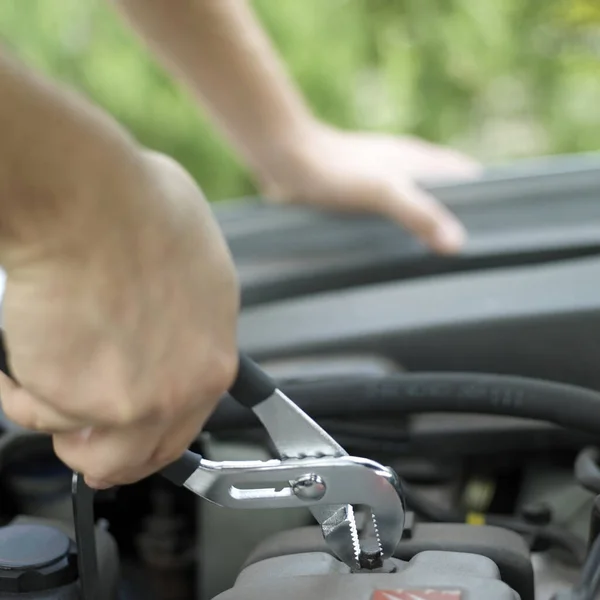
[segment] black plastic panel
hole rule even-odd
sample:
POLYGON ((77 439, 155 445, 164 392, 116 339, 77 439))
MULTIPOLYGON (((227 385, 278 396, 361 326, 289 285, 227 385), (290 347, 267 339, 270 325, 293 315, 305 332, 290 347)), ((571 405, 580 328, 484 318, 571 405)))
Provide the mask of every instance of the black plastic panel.
POLYGON ((545 264, 439 276, 326 293, 245 309, 240 322, 240 342, 244 350, 258 360, 334 352, 379 354, 397 362, 410 370, 478 371, 526 375, 600 388, 600 256, 545 264))
POLYGON ((600 253, 600 154, 528 161, 488 170, 480 180, 464 183, 424 183, 425 187, 456 212, 468 228, 470 235, 469 243, 460 257, 450 259, 434 256, 396 224, 374 217, 325 214, 310 209, 273 206, 254 200, 237 201, 218 205, 216 211, 234 255, 243 286, 243 299, 246 306, 346 287, 409 279, 437 274, 546 262, 559 259, 600 253))

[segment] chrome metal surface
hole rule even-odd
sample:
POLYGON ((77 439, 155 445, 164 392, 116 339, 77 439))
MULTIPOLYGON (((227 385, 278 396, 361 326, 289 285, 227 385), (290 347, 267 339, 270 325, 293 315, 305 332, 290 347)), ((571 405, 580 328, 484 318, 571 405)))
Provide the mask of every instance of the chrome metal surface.
MULTIPOLYGON (((269 398, 254 407, 253 410, 269 434, 274 445, 282 459, 292 458, 297 459, 308 457, 343 457, 349 455, 331 436, 284 394, 281 390, 277 389, 269 398)), ((335 554, 353 569, 360 568, 361 557, 384 556, 384 550, 377 532, 378 528, 375 513, 368 512, 373 521, 359 536, 356 523, 355 510, 347 498, 345 504, 313 505, 310 509, 316 521, 320 524, 325 539, 335 554)), ((403 526, 403 514, 397 516, 402 519, 403 526)), ((348 486, 355 483, 348 481, 348 486)))
POLYGON ((321 477, 313 473, 304 475, 292 482, 291 486, 294 493, 298 498, 305 500, 319 500, 326 494, 326 487, 325 483, 321 477))
POLYGON ((308 507, 322 509, 326 517, 320 522, 324 537, 332 552, 341 560, 355 570, 360 570, 363 541, 359 540, 353 506, 369 507, 383 535, 378 539, 370 526, 365 526, 365 534, 372 536, 365 541, 364 553, 370 555, 379 548, 383 559, 391 556, 402 535, 404 523, 404 508, 396 477, 392 471, 375 462, 366 459, 346 456, 335 457, 257 461, 214 462, 201 458, 198 468, 187 481, 185 486, 196 494, 218 505, 230 508, 248 509, 308 507), (294 493, 293 482, 305 477, 307 473, 317 473, 324 486, 324 492, 320 498, 300 498, 294 493))
POLYGON ((342 506, 321 523, 321 528, 324 539, 330 548, 337 557, 354 571, 360 570, 361 547, 355 517, 353 505, 342 506))
MULTIPOLYGON (((347 452, 323 429, 280 390, 276 389, 273 395, 252 409, 268 433, 281 459, 292 458, 300 459, 308 456, 315 457, 336 457, 347 456, 347 452)), ((312 515, 320 525, 325 539, 335 554, 348 565, 356 565, 359 557, 360 547, 353 507, 347 503, 336 505, 315 505, 310 508, 312 515)))
POLYGON ((329 457, 346 456, 347 452, 323 429, 308 415, 303 411, 282 392, 278 388, 273 395, 254 407, 253 411, 259 419, 269 434, 281 458, 295 458, 329 456, 329 457))

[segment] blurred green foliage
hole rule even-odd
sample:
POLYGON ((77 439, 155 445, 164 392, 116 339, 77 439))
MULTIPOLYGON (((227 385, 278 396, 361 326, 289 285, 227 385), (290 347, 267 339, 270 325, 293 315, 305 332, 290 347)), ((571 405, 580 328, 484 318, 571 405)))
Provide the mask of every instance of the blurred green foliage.
MULTIPOLYGON (((303 92, 319 116, 342 127, 416 134, 437 142, 452 144, 488 161, 531 155, 597 150, 600 146, 600 0, 254 0, 255 8, 303 92)), ((5 0, 0 3, 0 34, 5 43, 32 65, 77 88, 115 115, 142 143, 175 156, 195 175, 211 199, 235 196, 253 191, 251 179, 188 96, 161 70, 108 4, 101 0, 5 0)))

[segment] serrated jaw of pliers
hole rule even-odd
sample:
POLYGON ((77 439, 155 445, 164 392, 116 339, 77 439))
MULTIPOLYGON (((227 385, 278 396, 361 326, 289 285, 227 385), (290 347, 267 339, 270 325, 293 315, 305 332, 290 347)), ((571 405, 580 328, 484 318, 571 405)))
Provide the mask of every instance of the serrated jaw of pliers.
POLYGON ((354 509, 351 505, 347 505, 338 509, 326 519, 321 522, 321 529, 325 540, 330 549, 334 552, 339 559, 354 570, 360 569, 360 544, 357 526, 354 513, 354 509))
POLYGON ((383 562, 383 552, 376 519, 372 511, 367 511, 364 522, 359 532, 354 506, 348 505, 339 509, 321 524, 323 535, 328 545, 338 558, 346 564, 354 571, 379 568, 383 562))

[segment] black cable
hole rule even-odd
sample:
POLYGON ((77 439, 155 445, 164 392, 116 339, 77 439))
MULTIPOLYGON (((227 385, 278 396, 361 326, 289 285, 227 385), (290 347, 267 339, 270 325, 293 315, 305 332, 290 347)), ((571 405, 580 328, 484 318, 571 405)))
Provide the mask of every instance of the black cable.
MULTIPOLYGON (((438 412, 478 413, 518 417, 544 421, 589 433, 600 438, 600 393, 582 387, 523 377, 473 373, 404 373, 385 377, 351 378, 281 384, 282 390, 310 415, 316 418, 323 417, 394 414, 438 412)), ((224 398, 205 428, 210 431, 243 427, 256 422, 255 417, 228 398, 224 398)))
POLYGON ((593 447, 588 447, 580 451, 576 458, 575 465, 575 477, 579 484, 586 489, 596 494, 600 494, 600 469, 598 465, 600 458, 600 449, 593 447))
POLYGON ((394 419, 388 419, 368 420, 364 418, 359 421, 340 418, 335 419, 329 418, 320 420, 320 425, 332 434, 339 433, 351 437, 375 440, 385 440, 391 442, 400 443, 405 442, 410 440, 410 424, 406 416, 394 419))
POLYGON ((410 447, 409 442, 405 443, 386 440, 378 440, 374 438, 347 435, 334 429, 326 430, 332 435, 341 446, 355 454, 357 453, 364 454, 382 456, 395 456, 407 454, 410 447))
POLYGON ((485 524, 493 526, 508 529, 534 541, 541 542, 566 551, 574 560, 575 565, 580 565, 584 564, 587 553, 587 547, 585 541, 576 535, 564 528, 552 524, 546 525, 535 525, 524 521, 516 517, 501 515, 485 515, 485 524))
MULTIPOLYGON (((504 515, 484 514, 483 519, 486 525, 499 527, 513 531, 528 538, 547 543, 567 551, 578 565, 583 564, 586 558, 587 551, 585 542, 575 535, 564 529, 554 525, 534 525, 514 516, 504 515)), ((408 508, 412 510, 419 516, 428 521, 444 523, 466 523, 467 515, 464 511, 444 508, 438 505, 417 492, 409 485, 403 482, 402 486, 408 508)))

